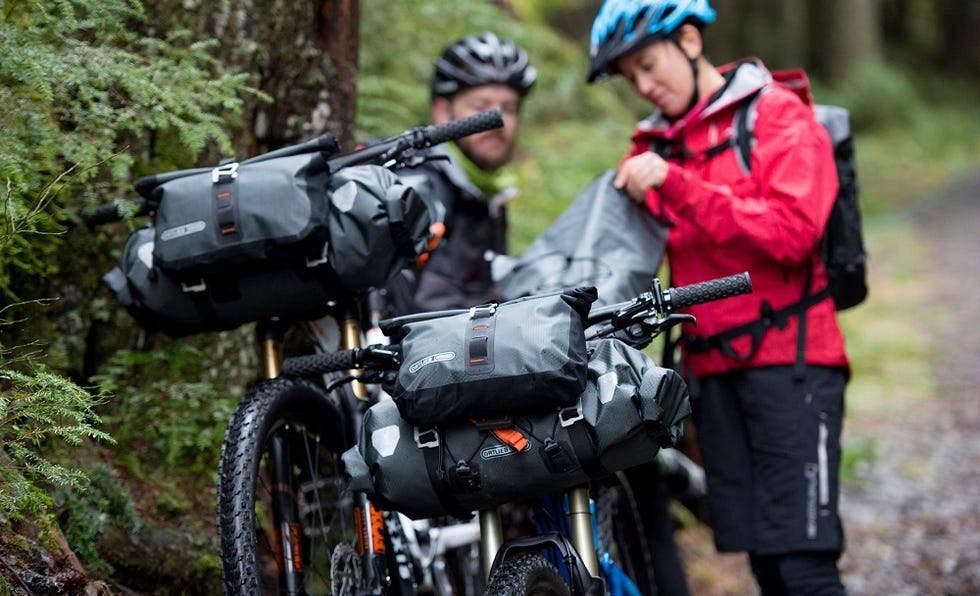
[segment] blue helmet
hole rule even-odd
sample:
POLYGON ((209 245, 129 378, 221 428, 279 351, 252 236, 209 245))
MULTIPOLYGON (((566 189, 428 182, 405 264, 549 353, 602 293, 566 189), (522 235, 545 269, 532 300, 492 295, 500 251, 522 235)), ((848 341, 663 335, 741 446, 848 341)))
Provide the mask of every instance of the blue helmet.
POLYGON ((666 38, 685 22, 692 22, 699 27, 714 22, 716 13, 707 0, 606 0, 600 9, 592 25, 590 44, 590 62, 588 76, 589 82, 613 73, 615 59, 633 50, 644 46, 656 40, 666 38))

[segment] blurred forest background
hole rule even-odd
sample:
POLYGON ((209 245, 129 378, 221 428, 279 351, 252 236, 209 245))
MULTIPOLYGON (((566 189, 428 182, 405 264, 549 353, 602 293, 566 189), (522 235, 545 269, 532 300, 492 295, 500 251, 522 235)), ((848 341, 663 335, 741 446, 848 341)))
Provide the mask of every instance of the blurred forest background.
MULTIPOLYGON (((445 44, 464 35, 491 29, 527 48, 541 76, 525 107, 517 162, 523 191, 511 210, 512 252, 527 246, 597 174, 616 165, 635 122, 649 113, 620 80, 585 85, 589 28, 599 0, 316 0, 300 3, 277 0, 48 0, 0 0, 0 559, 0 594, 21 586, 69 591, 94 580, 140 592, 214 592, 219 584, 213 523, 215 469, 225 422, 257 371, 251 328, 178 340, 144 334, 115 304, 98 279, 111 268, 136 220, 88 230, 78 214, 98 204, 132 197, 131 182, 140 175, 215 163, 224 156, 247 157, 332 130, 349 150, 358 140, 390 136, 428 120, 428 86, 432 62, 445 44)), ((876 238, 908 231, 895 216, 956 175, 980 164, 980 48, 973 39, 980 28, 980 2, 958 0, 713 0, 719 20, 706 31, 708 56, 717 64, 754 54, 771 68, 806 67, 820 102, 847 106, 852 114, 872 260, 876 238)), ((867 305, 843 316, 856 369, 851 395, 877 400, 899 385, 920 383, 922 350, 913 343, 856 329, 880 329, 910 305, 898 302, 872 322, 867 305)), ((845 473, 873 455, 873 438, 852 436, 846 445, 845 473)))

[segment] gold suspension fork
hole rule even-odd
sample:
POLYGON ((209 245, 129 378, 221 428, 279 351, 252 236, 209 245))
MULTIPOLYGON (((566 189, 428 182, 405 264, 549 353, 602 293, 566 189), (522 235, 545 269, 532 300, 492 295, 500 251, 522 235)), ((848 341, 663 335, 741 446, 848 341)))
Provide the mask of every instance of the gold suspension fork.
POLYGON ((489 577, 494 560, 496 555, 503 543, 503 534, 500 507, 479 511, 481 546, 481 562, 485 580, 489 581, 489 577))
MULTIPOLYGON (((361 347, 361 339, 362 331, 360 322, 355 311, 346 314, 340 325, 341 329, 341 349, 351 349, 361 347)), ((366 386, 359 381, 353 381, 350 386, 353 393, 358 399, 367 399, 369 395, 366 386)), ((351 369, 346 372, 350 375, 360 375, 363 369, 351 369)))
POLYGON ((283 352, 282 348, 284 336, 287 328, 280 320, 276 318, 257 322, 256 333, 260 351, 260 363, 261 373, 264 379, 272 379, 278 377, 282 370, 283 352))
POLYGON ((592 521, 589 490, 587 486, 572 488, 568 493, 568 513, 571 530, 571 537, 573 545, 591 575, 597 577, 599 573, 598 559, 595 546, 592 521))

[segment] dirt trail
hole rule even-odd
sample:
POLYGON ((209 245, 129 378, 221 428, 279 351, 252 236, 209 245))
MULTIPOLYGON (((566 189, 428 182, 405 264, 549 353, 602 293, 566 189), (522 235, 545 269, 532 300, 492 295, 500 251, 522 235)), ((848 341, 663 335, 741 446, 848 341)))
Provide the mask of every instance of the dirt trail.
POLYGON ((976 280, 980 256, 980 171, 954 182, 940 196, 911 212, 909 241, 921 246, 920 258, 912 267, 923 309, 908 313, 908 318, 923 317, 914 324, 933 354, 930 365, 932 396, 909 403, 897 398, 895 408, 878 408, 877 415, 846 422, 874 424, 876 454, 859 487, 844 489, 841 507, 848 539, 847 553, 842 563, 847 585, 851 594, 929 595, 936 594, 959 595, 980 594, 980 473, 976 470, 980 454, 980 406, 977 401, 980 384, 980 294, 976 280))
MULTIPOLYGON (((892 216, 888 224, 869 231, 871 298, 859 308, 867 309, 858 326, 848 330, 848 344, 863 342, 863 352, 873 354, 875 345, 886 345, 882 354, 901 350, 924 354, 910 367, 907 357, 900 362, 855 362, 855 378, 849 388, 844 438, 846 449, 867 460, 853 467, 858 479, 842 485, 841 510, 848 547, 841 561, 843 580, 850 596, 964 596, 980 594, 980 408, 980 287, 976 280, 980 265, 980 171, 960 178, 937 195, 924 200, 908 213, 892 216), (869 366, 882 368, 871 374, 861 374, 869 366)), ((710 546, 710 534, 699 527, 678 533, 693 595, 706 596, 750 595, 758 593, 743 555, 717 555, 710 546)), ((841 315, 846 327, 851 314, 841 315)))

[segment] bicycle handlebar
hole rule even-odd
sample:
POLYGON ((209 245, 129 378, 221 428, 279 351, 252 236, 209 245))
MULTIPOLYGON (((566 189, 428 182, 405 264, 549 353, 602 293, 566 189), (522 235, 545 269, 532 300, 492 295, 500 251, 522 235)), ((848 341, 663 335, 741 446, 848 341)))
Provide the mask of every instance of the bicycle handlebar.
MULTIPOLYGON (((587 321, 586 340, 592 340, 611 336, 619 331, 631 331, 630 327, 639 326, 641 335, 645 333, 647 340, 679 322, 694 320, 688 315, 672 315, 673 310, 748 293, 753 290, 748 272, 735 275, 663 290, 658 279, 654 278, 652 282, 653 290, 642 294, 630 301, 601 308, 592 313, 587 321)), ((400 364, 400 347, 395 345, 374 345, 363 348, 289 358, 284 361, 282 375, 289 377, 312 377, 327 373, 362 368, 371 373, 396 370, 400 364)), ((637 334, 630 332, 631 339, 639 339, 637 334)))
POLYGON ((747 271, 739 274, 670 289, 663 292, 664 300, 668 310, 673 310, 744 294, 751 293, 752 289, 750 277, 747 271))
POLYGON ((344 167, 373 163, 392 168, 396 167, 412 157, 416 152, 444 142, 456 140, 474 134, 503 126, 502 112, 496 108, 490 110, 441 124, 412 128, 397 136, 346 154, 328 159, 331 171, 344 167))
MULTIPOLYGON (((114 203, 109 203, 97 206, 94 211, 81 214, 81 219, 87 226, 92 227, 120 221, 125 218, 120 210, 118 205, 114 203)), ((139 216, 148 215, 152 212, 148 201, 142 198, 128 200, 127 202, 133 205, 133 216, 139 216)))
MULTIPOLYGON (((404 164, 422 150, 442 143, 503 126, 502 112, 497 108, 441 124, 417 127, 373 145, 325 160, 331 172, 343 168, 357 165, 374 164, 394 168, 404 164)), ((149 197, 156 186, 171 179, 189 175, 210 172, 214 168, 196 168, 141 178, 133 184, 142 198, 129 200, 136 216, 151 215, 157 207, 149 197)), ((270 159, 319 151, 327 156, 337 150, 336 140, 331 134, 326 133, 309 141, 270 152, 244 160, 240 164, 254 163, 270 159)), ((119 221, 125 217, 116 204, 99 205, 94 212, 81 214, 82 221, 91 227, 119 221)))

